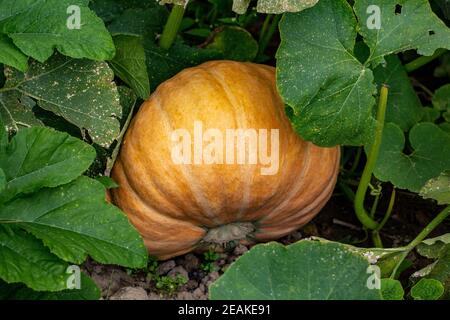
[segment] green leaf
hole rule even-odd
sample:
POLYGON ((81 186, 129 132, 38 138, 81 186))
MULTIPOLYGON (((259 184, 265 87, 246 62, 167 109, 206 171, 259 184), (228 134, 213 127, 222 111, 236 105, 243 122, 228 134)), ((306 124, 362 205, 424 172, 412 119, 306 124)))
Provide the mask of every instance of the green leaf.
POLYGON ((189 0, 159 0, 159 4, 161 5, 168 4, 173 4, 182 6, 186 7, 189 2, 189 0))
POLYGON ((319 0, 259 0, 257 4, 257 12, 275 14, 279 14, 287 12, 298 12, 308 8, 312 7, 317 4, 319 0))
POLYGON ((216 32, 212 41, 207 47, 207 48, 216 50, 223 53, 224 59, 239 61, 253 61, 258 52, 258 44, 249 32, 242 28, 234 26, 225 26, 216 32))
POLYGON ((388 0, 356 0, 354 6, 355 12, 358 18, 359 33, 363 36, 364 40, 371 50, 371 52, 368 62, 375 66, 384 61, 384 57, 388 55, 412 49, 416 49, 420 55, 430 56, 434 53, 436 49, 443 48, 450 49, 450 30, 433 12, 427 0, 400 0, 396 1, 388 0), (370 24, 366 23, 371 16, 367 12, 368 6, 375 5, 379 7, 381 11, 381 29, 369 29, 370 24))
POLYGON ((424 107, 423 110, 423 116, 421 120, 423 122, 431 122, 433 123, 440 118, 441 114, 439 111, 433 108, 428 107, 424 107))
POLYGON ((108 28, 112 35, 131 35, 140 36, 147 38, 154 39, 157 33, 161 33, 168 16, 167 11, 163 6, 157 6, 157 7, 146 9, 145 10, 136 8, 126 10, 118 17, 112 21, 108 28))
MULTIPOLYGON (((407 189, 414 192, 419 192, 428 180, 437 176, 442 172, 450 168, 450 135, 440 129, 437 125, 430 123, 419 123, 412 128, 409 134, 409 141, 412 149, 409 154, 404 153, 405 143, 405 136, 401 129, 395 124, 387 123, 384 129, 381 147, 374 174, 378 179, 385 182, 389 181, 397 187, 403 189, 407 189)), ((370 148, 369 144, 366 148, 366 154, 370 148)))
MULTIPOLYGON (((257 12, 263 13, 278 14, 288 12, 298 12, 316 5, 319 0, 258 0, 256 10, 257 8, 257 12)), ((251 0, 233 0, 233 11, 239 14, 245 14, 250 4, 251 0)))
POLYGON ((0 34, 0 62, 15 68, 21 71, 25 72, 28 66, 28 57, 21 52, 6 35, 0 34))
POLYGON ((394 279, 386 278, 385 279, 381 279, 381 290, 382 296, 384 300, 403 300, 404 295, 404 291, 400 281, 394 279))
POLYGON ((29 70, 25 73, 7 69, 7 82, 6 87, 19 92, 38 101, 39 106, 60 116, 79 127, 87 129, 93 141, 104 147, 109 146, 119 134, 119 119, 122 113, 117 88, 113 80, 114 76, 113 72, 105 62, 99 62, 88 60, 77 60, 57 55, 42 65, 35 61, 30 63, 29 70))
POLYGON ((44 290, 51 291, 59 291, 67 288, 66 282, 69 275, 66 272, 68 265, 50 252, 39 240, 19 229, 11 226, 4 226, 0 224, 0 278, 4 280, 8 283, 13 283, 22 282, 32 289, 40 291, 44 290))
POLYGON ((66 185, 50 189, 42 189, 34 194, 16 199, 0 206, 0 220, 6 220, 23 228, 38 238, 43 240, 44 244, 55 254, 63 260, 79 264, 83 262, 88 255, 100 263, 115 264, 133 268, 145 267, 147 256, 147 252, 139 235, 122 212, 114 206, 105 201, 105 190, 101 182, 85 177, 81 177, 66 185), (28 209, 32 207, 32 212, 28 209))
POLYGON ((214 60, 222 58, 222 54, 216 50, 206 49, 201 49, 193 47, 177 42, 167 51, 161 48, 152 41, 146 40, 144 43, 144 47, 146 55, 147 68, 150 79, 150 88, 156 88, 161 83, 175 75, 183 69, 197 65, 209 60, 214 60))
POLYGON ((119 35, 114 37, 114 42, 116 46, 117 53, 114 59, 110 61, 111 68, 114 70, 115 74, 133 89, 139 97, 145 100, 150 96, 150 86, 146 66, 146 60, 144 48, 142 44, 142 40, 138 37, 132 36, 119 35))
POLYGON ((450 298, 450 233, 447 233, 438 237, 427 239, 417 246, 417 252, 424 257, 435 260, 434 262, 421 270, 413 274, 412 277, 423 277, 429 279, 434 279, 439 281, 443 284, 445 293, 445 298, 450 298))
POLYGON ((122 15, 126 10, 133 8, 137 8, 143 10, 154 7, 160 7, 156 1, 129 0, 125 1, 121 0, 93 0, 90 2, 90 6, 94 12, 106 22, 110 22, 122 15))
POLYGON ((450 109, 450 83, 439 88, 435 93, 432 101, 434 108, 435 108, 440 111, 445 111, 449 109, 450 109))
POLYGON ((338 144, 359 145, 366 143, 372 135, 375 123, 371 112, 376 100, 372 97, 376 92, 372 71, 361 64, 353 54, 356 36, 356 19, 349 4, 343 0, 321 0, 317 5, 310 9, 294 14, 285 14, 280 24, 281 44, 277 54, 277 78, 278 88, 284 100, 292 110, 288 113, 295 129, 303 138, 321 146, 333 146, 338 144), (301 32, 292 32, 292 30, 301 30, 301 32))
MULTIPOLYGON (((7 183, 5 189, 0 195, 0 203, 4 203, 19 194, 34 192, 44 187, 55 187, 69 182, 75 179, 88 169, 90 165, 95 158, 95 151, 92 147, 85 143, 64 133, 60 133, 48 128, 37 128, 37 127, 20 131, 12 139, 10 145, 3 147, 0 146, 0 167, 5 174, 7 183)), ((1 212, 0 216, 4 216, 1 212)))
POLYGON ((408 76, 399 58, 395 55, 391 55, 386 58, 386 64, 378 66, 374 71, 375 82, 379 85, 385 84, 389 85, 389 92, 387 109, 386 114, 386 122, 391 122, 397 124, 402 130, 406 132, 413 126, 421 120, 424 112, 420 101, 412 86, 408 76))
POLYGON ((6 177, 4 172, 1 167, 0 170, 0 195, 3 192, 6 187, 6 182, 7 184, 6 177))
POLYGON ((441 282, 434 279, 422 279, 412 287, 411 292, 411 296, 416 300, 438 300, 442 296, 444 292, 444 288, 441 282))
POLYGON ((83 273, 81 273, 81 285, 80 289, 68 289, 55 292, 43 291, 39 292, 28 288, 22 285, 18 286, 4 285, 0 282, 0 297, 2 296, 1 291, 7 291, 3 299, 12 300, 96 300, 100 299, 100 290, 90 278, 83 273))
POLYGON ((237 13, 243 15, 241 14, 245 14, 250 4, 250 1, 252 0, 233 0, 233 3, 232 10, 237 13))
POLYGON ((450 123, 441 123, 439 126, 440 129, 446 132, 450 135, 450 123))
POLYGON ((46 61, 56 49, 63 54, 75 58, 86 58, 96 60, 102 60, 111 59, 116 52, 112 40, 101 19, 96 16, 88 7, 89 0, 42 0, 38 1, 26 0, 17 0, 12 3, 8 0, 0 0, 0 32, 7 34, 22 52, 41 62, 46 61), (75 6, 79 9, 80 26, 73 28, 73 16, 75 11, 70 10, 75 6), (39 16, 39 24, 35 21, 39 16))
POLYGON ((101 176, 96 178, 96 180, 100 182, 106 189, 118 188, 119 186, 113 179, 107 176, 101 176))
POLYGON ((18 91, 13 90, 0 93, 0 115, 8 129, 9 132, 18 132, 20 129, 35 126, 42 126, 42 122, 36 117, 33 111, 36 105, 36 102, 26 95, 18 91))
POLYGON ((229 267, 223 276, 210 286, 210 298, 215 300, 242 299, 262 300, 273 299, 311 299, 315 300, 356 299, 381 299, 380 289, 369 289, 367 285, 369 281, 370 274, 368 272, 369 262, 358 254, 349 250, 342 244, 330 242, 326 243, 304 240, 294 244, 286 246, 274 242, 255 246, 229 267))
POLYGON ((442 205, 446 204, 450 204, 450 171, 446 171, 440 174, 437 178, 430 179, 420 191, 420 195, 424 198, 431 198, 435 200, 442 205))
POLYGON ((437 237, 425 240, 417 246, 417 252, 421 255, 430 259, 437 259, 443 254, 443 250, 446 250, 446 245, 450 245, 450 233, 448 233, 437 237))

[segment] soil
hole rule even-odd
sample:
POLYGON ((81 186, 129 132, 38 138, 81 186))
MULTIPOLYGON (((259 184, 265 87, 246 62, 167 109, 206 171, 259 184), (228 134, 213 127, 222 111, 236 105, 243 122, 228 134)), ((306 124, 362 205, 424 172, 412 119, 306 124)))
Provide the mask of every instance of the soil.
MULTIPOLYGON (((85 270, 102 290, 102 299, 119 300, 157 300, 164 299, 187 300, 203 300, 208 298, 208 286, 218 278, 225 271, 227 267, 248 250, 249 246, 239 245, 229 252, 217 254, 217 259, 210 264, 213 270, 209 272, 203 270, 205 259, 203 255, 192 253, 169 260, 159 262, 155 270, 151 272, 142 270, 129 270, 117 266, 101 265, 89 260, 84 266, 85 270), (170 292, 156 288, 155 274, 161 277, 170 277, 174 279, 178 276, 186 278, 186 283, 179 286, 170 292)), ((289 244, 310 236, 317 236, 362 247, 370 247, 371 243, 356 218, 351 203, 336 192, 335 194, 318 216, 305 226, 278 241, 284 244, 289 244)), ((431 201, 421 200, 417 195, 406 192, 399 191, 392 216, 380 234, 386 247, 395 247, 404 245, 411 241, 433 217, 442 209, 431 201)), ((427 264, 427 260, 413 254, 409 258, 413 264, 410 272, 405 272, 403 276, 406 280, 411 273, 427 264)), ((449 232, 450 223, 443 224, 429 236, 433 236, 449 232)), ((386 208, 388 199, 382 199, 379 208, 386 208)))

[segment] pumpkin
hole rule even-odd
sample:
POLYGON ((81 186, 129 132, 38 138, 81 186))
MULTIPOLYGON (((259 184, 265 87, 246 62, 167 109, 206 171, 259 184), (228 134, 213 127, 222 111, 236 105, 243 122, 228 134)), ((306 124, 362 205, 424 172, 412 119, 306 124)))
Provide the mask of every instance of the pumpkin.
POLYGON ((167 259, 196 249, 219 245, 265 241, 282 237, 304 225, 318 213, 331 196, 338 174, 340 153, 339 148, 321 148, 301 139, 294 131, 285 113, 285 107, 276 89, 274 68, 266 65, 227 61, 211 61, 183 71, 160 85, 148 100, 143 103, 127 130, 120 152, 112 171, 112 177, 121 187, 111 190, 112 201, 124 211, 142 236, 150 254, 162 259, 167 259))

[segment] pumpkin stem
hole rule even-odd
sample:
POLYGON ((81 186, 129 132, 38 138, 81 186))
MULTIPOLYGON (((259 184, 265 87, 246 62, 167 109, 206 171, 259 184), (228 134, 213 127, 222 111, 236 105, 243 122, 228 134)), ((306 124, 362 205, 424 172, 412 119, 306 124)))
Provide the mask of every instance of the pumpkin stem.
POLYGON ((227 224, 215 228, 209 229, 206 235, 202 240, 203 243, 214 244, 225 245, 230 242, 235 241, 243 240, 249 237, 256 229, 253 223, 249 222, 237 222, 233 223, 227 224))

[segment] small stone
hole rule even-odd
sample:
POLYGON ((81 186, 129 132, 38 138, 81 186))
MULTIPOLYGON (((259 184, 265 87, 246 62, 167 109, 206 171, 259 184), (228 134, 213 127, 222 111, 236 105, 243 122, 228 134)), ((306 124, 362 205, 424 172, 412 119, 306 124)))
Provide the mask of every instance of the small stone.
POLYGON ((176 299, 179 300, 194 300, 194 296, 193 293, 188 292, 184 291, 186 292, 182 292, 178 293, 176 299))
POLYGON ((168 276, 175 278, 178 276, 181 276, 187 280, 185 281, 189 280, 189 276, 187 271, 181 266, 176 266, 176 267, 169 271, 168 276))
POLYGON ((239 245, 235 248, 233 253, 235 254, 233 255, 241 255, 248 251, 248 248, 245 246, 241 244, 239 245))
POLYGON ((192 294, 195 300, 196 299, 200 299, 205 296, 205 291, 203 290, 199 287, 200 288, 195 289, 192 294))
POLYGON ((146 291, 143 288, 139 287, 125 287, 123 288, 122 288, 116 293, 112 296, 111 295, 110 300, 148 300, 148 296, 146 291))
POLYGON ((188 290, 192 290, 198 287, 198 282, 194 280, 190 280, 186 283, 185 288, 188 290))
POLYGON ((199 259, 193 254, 187 254, 184 259, 184 263, 183 264, 185 269, 189 272, 190 272, 199 267, 199 259))
POLYGON ((163 299, 162 295, 152 292, 150 294, 149 292, 148 299, 149 300, 161 300, 163 299))
POLYGON ((163 263, 158 266, 158 271, 156 272, 160 275, 163 275, 167 273, 176 266, 175 262, 174 260, 170 260, 163 263))

